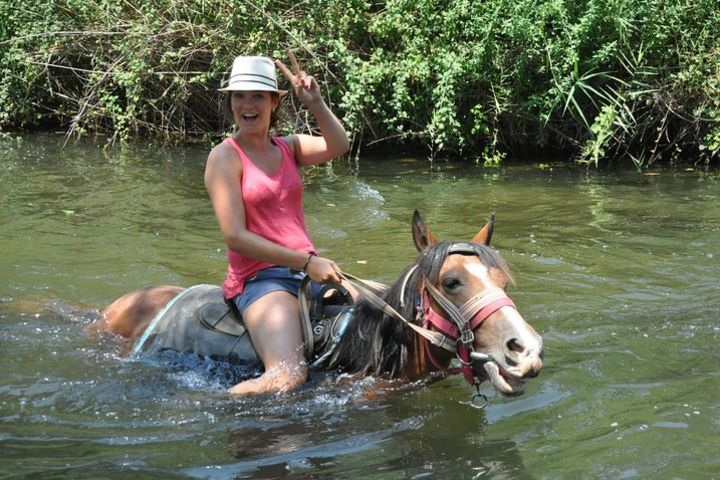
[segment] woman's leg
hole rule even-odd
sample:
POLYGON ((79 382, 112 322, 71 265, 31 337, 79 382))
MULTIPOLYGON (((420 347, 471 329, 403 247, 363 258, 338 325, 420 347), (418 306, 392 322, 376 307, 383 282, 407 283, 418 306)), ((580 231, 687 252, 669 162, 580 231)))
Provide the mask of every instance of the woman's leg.
POLYGON ((230 389, 231 394, 253 394, 273 392, 287 392, 305 382, 307 375, 307 365, 304 357, 302 331, 299 316, 298 300, 295 296, 285 291, 273 291, 261 297, 249 305, 243 312, 243 321, 249 332, 254 347, 265 367, 265 372, 260 377, 239 383, 230 389))

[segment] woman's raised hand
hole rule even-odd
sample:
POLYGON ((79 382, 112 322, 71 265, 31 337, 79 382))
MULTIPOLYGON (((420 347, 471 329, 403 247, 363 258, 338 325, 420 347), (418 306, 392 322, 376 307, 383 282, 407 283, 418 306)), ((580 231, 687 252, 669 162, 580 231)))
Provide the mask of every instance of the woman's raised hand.
POLYGON ((274 60, 277 66, 292 85, 296 96, 305 106, 309 108, 314 104, 322 101, 320 93, 320 89, 318 84, 314 77, 309 75, 304 71, 300 67, 295 56, 291 50, 288 50, 288 55, 291 63, 292 71, 280 60, 274 60))

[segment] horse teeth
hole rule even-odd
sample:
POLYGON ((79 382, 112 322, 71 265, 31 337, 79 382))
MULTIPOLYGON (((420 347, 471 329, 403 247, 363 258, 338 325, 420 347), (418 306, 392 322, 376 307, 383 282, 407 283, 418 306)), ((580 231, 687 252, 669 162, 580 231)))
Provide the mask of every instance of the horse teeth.
POLYGON ((510 377, 506 377, 501 374, 499 366, 494 363, 488 362, 483 365, 483 367, 487 373, 492 383, 499 392, 506 394, 517 394, 523 391, 525 386, 525 380, 519 377, 512 375, 510 377), (514 385, 508 382, 512 382, 514 385))

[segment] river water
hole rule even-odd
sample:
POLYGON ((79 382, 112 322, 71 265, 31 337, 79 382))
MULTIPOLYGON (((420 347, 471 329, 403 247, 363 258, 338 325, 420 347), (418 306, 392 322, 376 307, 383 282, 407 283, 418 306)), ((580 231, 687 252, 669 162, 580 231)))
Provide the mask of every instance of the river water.
POLYGON ((221 283, 225 268, 224 246, 202 183, 206 148, 161 149, 141 146, 108 151, 82 143, 61 149, 62 137, 32 135, 0 141, 0 466, 0 478, 375 478, 470 478, 517 479, 642 478, 665 479, 720 478, 720 251, 720 173, 711 169, 664 169, 645 176, 632 171, 601 171, 541 163, 497 169, 403 158, 344 161, 305 172, 307 219, 312 238, 323 253, 357 276, 390 282, 414 256, 409 226, 414 208, 419 210, 440 238, 469 239, 493 210, 498 215, 493 243, 513 268, 517 283, 510 292, 524 316, 545 337, 545 368, 521 398, 504 399, 483 388, 490 399, 484 411, 469 406, 470 390, 461 377, 404 385, 373 399, 373 380, 342 382, 332 376, 314 375, 308 385, 285 397, 230 398, 210 363, 199 363, 195 370, 125 360, 122 342, 85 334, 101 307, 129 291, 152 284, 221 283))

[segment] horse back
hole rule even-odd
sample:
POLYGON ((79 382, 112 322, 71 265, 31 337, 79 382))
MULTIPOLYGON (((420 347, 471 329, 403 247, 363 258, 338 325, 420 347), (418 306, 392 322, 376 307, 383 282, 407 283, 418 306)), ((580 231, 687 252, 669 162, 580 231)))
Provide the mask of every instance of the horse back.
POLYGON ((92 326, 100 330, 115 333, 135 342, 143 333, 146 328, 160 310, 185 289, 181 287, 164 285, 148 287, 125 294, 103 309, 97 323, 92 326))

